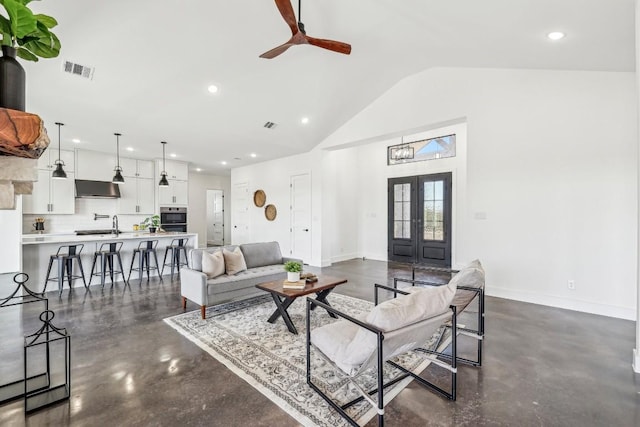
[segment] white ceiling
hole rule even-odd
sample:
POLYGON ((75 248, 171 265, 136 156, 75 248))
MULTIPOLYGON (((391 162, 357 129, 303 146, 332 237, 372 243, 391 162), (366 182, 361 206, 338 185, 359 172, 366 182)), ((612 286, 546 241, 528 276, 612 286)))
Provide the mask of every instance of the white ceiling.
POLYGON ((53 122, 64 121, 62 148, 76 147, 114 153, 116 132, 122 132, 121 147, 133 146, 136 151, 122 154, 147 159, 161 157, 161 140, 168 140, 167 151, 211 174, 227 174, 230 168, 308 151, 401 79, 422 70, 436 66, 622 71, 634 71, 634 0, 302 0, 302 19, 310 36, 345 41, 353 46, 349 57, 310 46, 296 46, 272 60, 258 58, 260 54, 288 40, 290 32, 272 0, 135 0, 31 2, 33 10, 58 18, 57 33, 63 45, 59 58, 24 64, 27 73, 27 110, 43 116, 55 146, 58 140, 53 122), (63 59, 95 67, 94 79, 90 81, 61 72, 63 59), (545 35, 554 30, 565 31, 568 37, 558 42, 550 42, 545 35), (220 86, 215 96, 205 90, 210 83, 220 86), (279 125, 270 131, 262 126, 268 120, 279 125), (300 123, 302 116, 310 117, 307 126, 300 123), (82 142, 74 146, 70 139, 79 138, 82 142))

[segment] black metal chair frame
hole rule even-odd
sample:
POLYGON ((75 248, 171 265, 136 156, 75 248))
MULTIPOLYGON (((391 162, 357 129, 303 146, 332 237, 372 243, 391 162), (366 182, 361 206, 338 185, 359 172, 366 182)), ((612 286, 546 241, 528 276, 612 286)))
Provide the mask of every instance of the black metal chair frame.
POLYGON ((65 277, 64 271, 66 267, 66 277, 71 290, 73 287, 73 280, 82 278, 85 288, 88 288, 84 273, 82 262, 80 255, 84 247, 84 244, 77 244, 73 245, 64 245, 59 247, 55 255, 51 255, 47 271, 43 293, 46 292, 46 288, 49 281, 58 282, 59 292, 61 296, 63 289, 63 284, 65 277), (49 278, 54 259, 58 261, 58 273, 57 277, 49 278), (81 275, 73 275, 73 259, 77 259, 81 275), (60 251, 68 247, 68 252, 62 253, 60 251), (80 250, 76 250, 79 246, 80 250))
MULTIPOLYGON (((468 365, 478 367, 482 366, 483 345, 485 332, 485 293, 483 288, 477 288, 465 286, 458 286, 457 289, 467 290, 475 294, 470 301, 477 299, 478 303, 477 329, 456 326, 458 333, 472 338, 477 341, 477 354, 475 360, 461 357, 457 357, 458 362, 468 365)), ((434 282, 416 279, 416 269, 434 272, 456 274, 459 270, 438 267, 418 266, 414 265, 412 269, 412 279, 394 277, 393 282, 394 289, 398 289, 398 283, 408 283, 412 286, 420 285, 435 286, 442 286, 448 283, 434 282)), ((443 354, 443 358, 450 357, 443 354)), ((459 314, 465 311, 463 308, 459 314)))
POLYGON ((120 255, 120 251, 123 245, 123 242, 105 242, 107 243, 102 243, 98 250, 94 254, 90 277, 89 286, 91 285, 92 278, 95 276, 101 276, 101 284, 103 288, 105 284, 107 266, 108 268, 112 287, 114 283, 114 275, 121 274, 122 277, 125 284, 128 284, 124 271, 122 260, 120 255), (100 257, 100 262, 101 268, 99 272, 94 273, 98 257, 100 257), (114 270, 114 255, 117 259, 121 270, 114 270), (108 246, 108 251, 103 249, 108 246))
MULTIPOLYGON (((160 271, 156 249, 158 244, 158 240, 147 240, 140 242, 137 248, 133 250, 133 254, 131 262, 129 274, 127 280, 130 284, 130 278, 131 274, 134 270, 139 272, 139 280, 142 281, 144 270, 147 272, 147 282, 150 277, 150 270, 156 270, 160 273, 160 271), (150 254, 153 254, 155 262, 155 267, 150 266, 150 254), (139 255, 138 265, 137 269, 133 267, 136 255, 139 255)), ((159 273, 158 277, 162 282, 162 277, 159 273)))
POLYGON ((170 244, 166 248, 164 257, 163 264, 160 274, 162 277, 165 265, 169 265, 171 269, 171 278, 173 278, 175 268, 177 268, 179 274, 181 265, 186 265, 188 268, 188 260, 187 249, 186 245, 190 238, 178 238, 172 240, 170 244), (171 258, 170 263, 166 263, 167 255, 171 250, 171 258), (185 258, 185 263, 181 262, 181 251, 183 251, 185 258))
MULTIPOLYGON (((324 400, 353 426, 359 425, 344 411, 351 406, 365 400, 375 407, 378 415, 378 426, 384 426, 384 389, 397 383, 410 376, 421 385, 450 400, 456 401, 457 385, 457 361, 456 306, 450 306, 452 327, 451 356, 427 349, 419 348, 413 350, 430 356, 429 360, 438 366, 445 368, 451 372, 451 386, 450 391, 446 391, 394 362, 387 359, 387 363, 403 372, 400 376, 386 383, 383 380, 384 359, 383 354, 383 344, 385 332, 365 322, 361 321, 312 298, 307 296, 306 319, 306 380, 308 385, 321 396, 324 400), (317 306, 324 308, 328 312, 368 330, 377 335, 377 388, 367 391, 354 381, 355 377, 346 376, 361 394, 361 396, 347 403, 340 405, 334 401, 312 382, 311 361, 311 312, 317 306), (377 402, 370 397, 377 394, 377 402), (437 359, 438 355, 449 363, 437 359)), ((381 285, 375 283, 375 305, 378 301, 378 290, 383 289, 397 294, 408 295, 409 293, 401 290, 381 285)), ((331 360, 320 351, 317 352, 337 370, 341 371, 331 360)))

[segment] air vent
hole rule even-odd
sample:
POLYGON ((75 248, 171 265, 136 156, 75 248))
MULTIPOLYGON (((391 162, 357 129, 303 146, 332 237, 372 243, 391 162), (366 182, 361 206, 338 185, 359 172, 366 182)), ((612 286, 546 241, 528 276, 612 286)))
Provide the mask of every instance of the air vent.
POLYGON ((78 64, 70 61, 64 60, 63 63, 63 71, 70 74, 85 78, 91 80, 93 80, 94 68, 78 64))
POLYGON ((272 129, 276 127, 278 125, 275 123, 269 121, 264 124, 264 127, 268 129, 272 129))

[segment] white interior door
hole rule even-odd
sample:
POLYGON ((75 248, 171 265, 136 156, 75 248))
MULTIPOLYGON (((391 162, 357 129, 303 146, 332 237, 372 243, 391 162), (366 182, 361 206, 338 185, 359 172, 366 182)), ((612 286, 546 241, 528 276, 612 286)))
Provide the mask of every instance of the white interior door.
POLYGON ((213 246, 224 245, 224 198, 222 190, 207 190, 206 197, 207 209, 206 207, 207 217, 207 246, 213 246))
POLYGON ((233 215, 232 220, 232 243, 238 245, 236 244, 248 243, 250 238, 249 227, 249 198, 248 183, 238 183, 233 185, 232 202, 232 211, 233 215))
POLYGON ((294 175, 290 176, 291 218, 291 256, 302 259, 307 264, 311 258, 311 184, 309 172, 304 174, 294 175))

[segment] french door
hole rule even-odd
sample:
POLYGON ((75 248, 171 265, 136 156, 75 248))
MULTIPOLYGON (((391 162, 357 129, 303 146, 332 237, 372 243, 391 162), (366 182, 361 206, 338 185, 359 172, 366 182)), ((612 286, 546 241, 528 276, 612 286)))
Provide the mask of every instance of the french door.
POLYGON ((436 174, 388 179, 388 260, 393 261, 413 263, 415 262, 432 265, 449 267, 451 263, 451 244, 452 240, 451 225, 451 211, 452 207, 451 198, 452 184, 451 173, 436 174))

